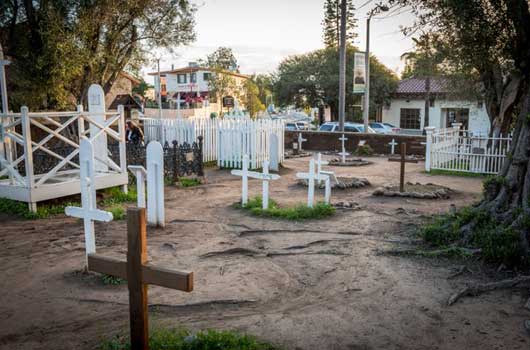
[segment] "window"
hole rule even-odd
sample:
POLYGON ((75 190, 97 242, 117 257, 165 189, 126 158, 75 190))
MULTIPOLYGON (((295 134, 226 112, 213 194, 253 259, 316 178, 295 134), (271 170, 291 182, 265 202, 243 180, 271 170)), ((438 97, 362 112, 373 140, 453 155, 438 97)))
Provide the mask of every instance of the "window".
POLYGON ((330 124, 325 124, 321 126, 319 130, 322 131, 333 131, 334 125, 330 124))
POLYGON ((357 133, 360 131, 354 126, 345 126, 344 129, 345 132, 352 132, 357 133))
POLYGON ((203 73, 203 80, 205 81, 209 81, 211 78, 211 73, 207 72, 208 73, 203 73))
POLYGON ((196 83, 197 81, 197 77, 195 72, 194 72, 190 74, 190 82, 192 83, 196 83))
POLYGON ((381 124, 377 123, 371 123, 370 126, 371 128, 376 129, 384 129, 384 128, 381 124))
POLYGON ((400 114, 400 127, 404 129, 418 129, 418 131, 421 127, 420 109, 401 109, 400 114))
POLYGON ((178 74, 177 76, 177 80, 179 84, 183 84, 187 83, 187 75, 185 74, 178 74))

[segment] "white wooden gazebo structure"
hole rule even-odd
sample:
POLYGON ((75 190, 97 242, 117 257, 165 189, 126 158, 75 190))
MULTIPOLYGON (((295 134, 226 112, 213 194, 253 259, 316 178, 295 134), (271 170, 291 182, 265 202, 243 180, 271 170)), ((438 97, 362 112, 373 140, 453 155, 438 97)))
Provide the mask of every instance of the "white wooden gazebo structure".
POLYGON ((20 113, 0 113, 0 197, 27 202, 32 211, 36 211, 37 202, 78 194, 81 190, 79 171, 79 140, 85 135, 93 145, 95 156, 95 173, 96 190, 121 185, 126 192, 128 180, 126 156, 125 124, 123 107, 119 106, 117 112, 105 112, 105 101, 103 89, 98 85, 93 84, 88 91, 88 112, 83 111, 82 105, 74 112, 48 112, 30 113, 27 107, 22 107, 20 113), (37 151, 52 163, 49 167, 52 170, 40 171, 34 165, 34 156, 37 151), (119 152, 119 162, 113 161, 108 143, 109 139, 116 145, 119 152), (57 153, 55 147, 59 144, 69 151, 67 155, 57 153), (72 129, 77 134, 72 137, 72 129))

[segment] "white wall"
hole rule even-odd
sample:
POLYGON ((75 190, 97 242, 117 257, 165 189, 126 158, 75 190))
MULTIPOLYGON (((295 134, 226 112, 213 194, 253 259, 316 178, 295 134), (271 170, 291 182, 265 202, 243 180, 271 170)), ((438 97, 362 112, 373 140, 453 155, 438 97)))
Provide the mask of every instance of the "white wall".
POLYGON ((400 128, 400 112, 402 108, 420 109, 421 125, 421 130, 403 130, 406 132, 421 132, 425 126, 432 126, 438 128, 443 128, 447 127, 444 109, 451 108, 465 108, 469 109, 469 130, 475 133, 487 134, 490 128, 490 124, 487 112, 484 105, 479 109, 477 102, 473 101, 435 100, 434 107, 429 108, 429 125, 424 125, 425 113, 424 114, 425 101, 421 99, 414 99, 410 100, 402 99, 393 99, 389 108, 383 108, 383 121, 394 125, 400 128))
POLYGON ((194 92, 201 91, 199 92, 209 91, 208 82, 203 79, 204 75, 208 71, 197 71, 196 73, 197 79, 195 84, 194 82, 190 90, 190 84, 192 84, 190 81, 190 73, 180 73, 187 75, 187 82, 183 84, 178 84, 177 73, 171 74, 166 74, 166 87, 167 91, 176 92, 190 92, 192 89, 194 92))

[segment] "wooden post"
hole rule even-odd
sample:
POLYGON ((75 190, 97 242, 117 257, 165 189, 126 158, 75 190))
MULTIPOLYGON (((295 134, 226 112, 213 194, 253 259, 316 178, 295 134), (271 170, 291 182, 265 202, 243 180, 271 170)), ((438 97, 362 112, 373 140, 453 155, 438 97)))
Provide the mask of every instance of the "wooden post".
POLYGON ((146 233, 146 214, 144 208, 129 208, 127 214, 128 221, 127 226, 128 245, 127 262, 127 275, 129 294, 130 320, 131 350, 148 350, 148 325, 147 284, 142 283, 143 279, 142 268, 147 262, 146 233))
MULTIPOLYGON (((269 203, 269 183, 265 176, 262 182, 262 209, 264 210, 268 209, 269 203)), ((265 160, 264 162, 263 160, 263 175, 268 177, 269 173, 269 161, 265 160)))
POLYGON ((162 146, 159 142, 153 141, 148 144, 146 151, 147 175, 147 207, 148 221, 150 225, 161 227, 165 226, 164 186, 164 152, 162 146))
POLYGON ((309 208, 313 208, 314 202, 314 196, 315 176, 315 162, 313 158, 312 160, 311 158, 309 167, 308 190, 308 206, 309 208))
POLYGON ((404 192, 404 181, 406 154, 406 143, 401 143, 400 147, 401 153, 400 173, 400 192, 404 192))
POLYGON ((425 162, 425 170, 426 172, 430 172, 431 168, 431 159, 432 140, 435 129, 434 127, 427 127, 425 128, 426 132, 426 141, 425 162))
MULTIPOLYGON (((31 126, 28 107, 24 106, 21 109, 21 123, 23 140, 24 150, 25 169, 26 175, 26 187, 31 190, 35 184, 34 178, 33 155, 32 143, 31 126)), ((31 197, 29 203, 29 208, 31 212, 36 212, 37 208, 37 204, 36 204, 31 197)))

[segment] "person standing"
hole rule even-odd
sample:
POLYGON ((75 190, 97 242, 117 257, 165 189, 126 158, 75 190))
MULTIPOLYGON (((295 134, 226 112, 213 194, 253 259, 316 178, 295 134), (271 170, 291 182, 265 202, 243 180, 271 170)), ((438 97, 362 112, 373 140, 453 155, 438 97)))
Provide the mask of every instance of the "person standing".
POLYGON ((142 131, 135 123, 130 120, 126 122, 126 139, 127 143, 131 143, 135 145, 143 145, 144 143, 144 135, 142 131))

